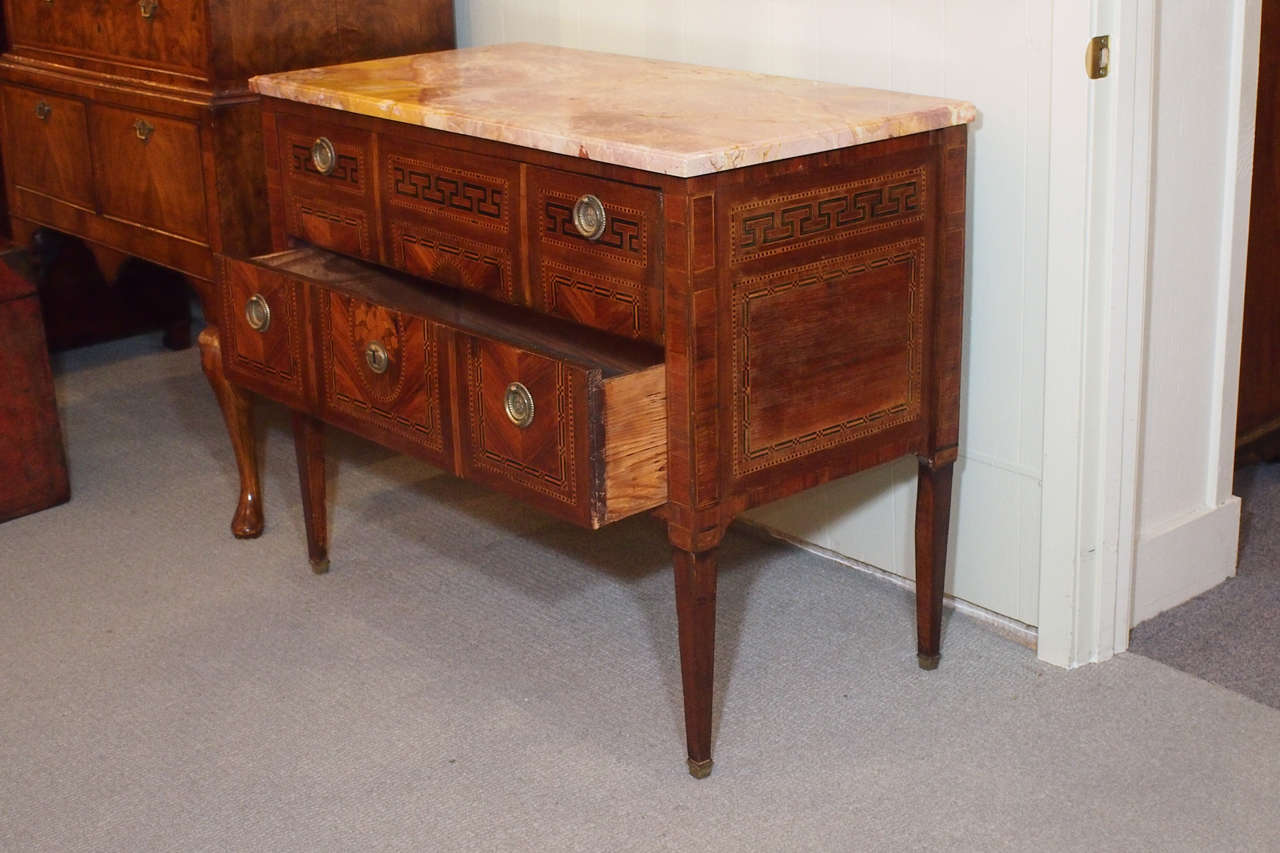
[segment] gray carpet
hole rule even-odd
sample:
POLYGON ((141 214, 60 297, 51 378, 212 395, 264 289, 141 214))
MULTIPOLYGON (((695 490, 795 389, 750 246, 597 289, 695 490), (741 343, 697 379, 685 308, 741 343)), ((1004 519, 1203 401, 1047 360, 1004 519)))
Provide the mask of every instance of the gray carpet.
POLYGON ((1237 470, 1234 491, 1243 499, 1238 574, 1195 598, 1136 627, 1131 636, 1132 651, 1236 691, 1275 708, 1280 708, 1280 464, 1259 464, 1237 470))
POLYGON ((0 527, 0 851, 286 850, 1100 850, 1276 850, 1280 836, 1280 712, 1135 654, 1067 673, 1039 663, 1028 650, 949 612, 942 667, 926 674, 915 666, 911 600, 895 587, 796 549, 735 533, 725 543, 721 578, 714 775, 698 782, 685 773, 671 583, 662 528, 650 518, 635 518, 594 534, 554 522, 512 502, 354 440, 331 436, 332 574, 316 578, 308 570, 291 447, 278 409, 263 419, 267 531, 259 541, 235 542, 227 531, 236 481, 227 439, 193 353, 164 353, 152 337, 78 351, 60 361, 58 385, 72 469, 72 502, 0 527))

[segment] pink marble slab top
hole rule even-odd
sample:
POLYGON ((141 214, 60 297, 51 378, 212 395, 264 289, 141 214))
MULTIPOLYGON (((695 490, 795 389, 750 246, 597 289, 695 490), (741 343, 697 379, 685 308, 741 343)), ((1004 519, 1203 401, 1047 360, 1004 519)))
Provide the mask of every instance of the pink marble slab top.
POLYGON ((687 177, 866 143, 971 122, 975 107, 962 101, 534 44, 504 44, 382 59, 258 76, 249 85, 260 94, 655 172, 687 177))

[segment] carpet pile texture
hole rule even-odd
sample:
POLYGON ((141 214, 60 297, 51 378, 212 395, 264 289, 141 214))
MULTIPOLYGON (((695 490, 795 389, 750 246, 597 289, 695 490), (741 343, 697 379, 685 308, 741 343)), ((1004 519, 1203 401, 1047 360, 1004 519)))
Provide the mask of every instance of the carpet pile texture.
POLYGON ((723 548, 716 681, 715 773, 701 782, 686 774, 670 559, 660 523, 642 516, 591 534, 404 458, 336 433, 329 436, 332 571, 318 578, 309 572, 287 419, 277 407, 260 406, 267 530, 257 541, 236 541, 227 532, 237 480, 228 441, 193 352, 165 353, 153 336, 73 351, 58 363, 58 390, 72 473, 72 502, 0 527, 0 849, 18 851, 635 850, 1275 850, 1280 833, 1280 711, 1135 654, 1073 671, 1058 670, 964 616, 947 613, 942 668, 929 674, 916 668, 912 600, 891 585, 796 549, 734 531, 723 548))

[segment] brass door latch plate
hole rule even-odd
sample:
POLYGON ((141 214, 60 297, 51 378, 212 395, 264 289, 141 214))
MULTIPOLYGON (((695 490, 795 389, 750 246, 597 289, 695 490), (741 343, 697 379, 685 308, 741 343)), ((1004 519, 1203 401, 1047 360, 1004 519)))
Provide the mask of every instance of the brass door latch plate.
POLYGON ((1085 60, 1086 64, 1086 71, 1090 79, 1099 79, 1104 78, 1109 74, 1110 59, 1109 36, 1103 35, 1092 38, 1087 47, 1085 60))

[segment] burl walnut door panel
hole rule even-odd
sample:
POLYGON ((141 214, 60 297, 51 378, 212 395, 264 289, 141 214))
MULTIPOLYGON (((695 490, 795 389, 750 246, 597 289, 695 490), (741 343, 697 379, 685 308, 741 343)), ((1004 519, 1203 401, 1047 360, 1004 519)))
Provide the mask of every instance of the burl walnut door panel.
POLYGON ((316 287, 321 321, 320 337, 324 416, 332 422, 377 441, 426 458, 446 468, 451 467, 452 450, 445 418, 449 410, 441 390, 449 384, 440 327, 435 322, 413 316, 345 294, 316 287))
POLYGON ((101 211, 105 215, 154 227, 159 230, 202 242, 207 240, 207 209, 201 158, 200 129, 196 123, 155 114, 94 104, 89 111, 91 137, 95 154, 94 164, 101 211))
POLYGON ((661 211, 662 197, 658 190, 549 169, 531 167, 528 172, 527 208, 534 304, 546 312, 619 335, 659 343, 663 340, 661 262, 660 251, 663 244, 661 211), (581 200, 587 205, 589 196, 597 199, 604 216, 599 235, 584 234, 575 220, 574 210, 581 200))
POLYGON ((25 45, 101 59, 113 59, 198 75, 205 70, 206 42, 205 6, 201 0, 8 0, 11 39, 15 46, 25 45))
POLYGON ((205 7, 203 0, 95 0, 95 17, 99 25, 99 42, 96 46, 99 53, 149 65, 196 74, 205 71, 207 50, 205 7))
POLYGON ((479 292, 489 297, 516 304, 528 303, 528 297, 520 281, 519 165, 514 162, 401 141, 389 136, 379 136, 380 175, 390 264, 407 272, 442 284, 479 292))
MULTIPOLYGON (((7 86, 4 90, 4 111, 7 128, 5 155, 16 188, 29 190, 90 209, 94 209, 93 172, 85 105, 81 101, 57 96, 47 92, 7 86)), ((20 192, 11 202, 18 213, 23 211, 22 196, 20 192)))
POLYGON ((5 7, 10 42, 14 47, 27 45, 77 53, 93 52, 100 40, 93 12, 102 0, 6 0, 5 7))
POLYGON ((235 382, 271 398, 296 407, 303 407, 309 395, 304 380, 304 359, 311 357, 303 329, 303 286, 284 274, 243 261, 224 258, 221 268, 223 304, 220 330, 225 373, 235 382))

